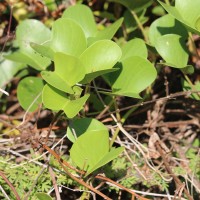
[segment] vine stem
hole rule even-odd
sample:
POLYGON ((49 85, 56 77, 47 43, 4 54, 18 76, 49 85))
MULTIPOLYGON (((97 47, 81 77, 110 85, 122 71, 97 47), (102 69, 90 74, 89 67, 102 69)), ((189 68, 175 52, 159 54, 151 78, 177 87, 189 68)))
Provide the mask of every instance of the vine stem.
POLYGON ((165 2, 167 5, 171 5, 169 1, 170 0, 165 0, 165 2))
POLYGON ((136 22, 144 37, 145 42, 148 43, 149 43, 149 40, 145 32, 145 30, 138 17, 136 13, 134 13, 136 12, 132 10, 130 11, 134 18, 136 22))

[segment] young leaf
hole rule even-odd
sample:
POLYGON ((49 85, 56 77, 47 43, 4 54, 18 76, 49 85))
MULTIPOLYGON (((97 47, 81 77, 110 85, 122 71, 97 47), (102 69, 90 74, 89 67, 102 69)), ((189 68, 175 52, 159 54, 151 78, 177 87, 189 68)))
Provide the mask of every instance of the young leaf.
POLYGON ((89 94, 87 94, 80 98, 74 100, 70 100, 70 97, 65 93, 47 84, 46 84, 43 89, 42 96, 42 100, 45 107, 50 109, 58 111, 59 110, 63 110, 69 119, 75 117, 82 108, 89 96, 89 94))
POLYGON ((27 77, 20 81, 20 82, 17 89, 17 96, 20 104, 26 111, 29 107, 29 110, 30 112, 35 111, 42 102, 42 100, 41 95, 44 84, 42 79, 41 78, 33 77, 27 77))
POLYGON ((84 66, 79 59, 73 56, 67 55, 63 53, 56 53, 54 57, 55 67, 55 71, 53 72, 47 71, 43 71, 41 74, 44 80, 54 87, 65 92, 70 93, 68 94, 73 94, 74 92, 72 88, 74 85, 84 78, 85 74, 85 68, 84 66))
POLYGON ((89 7, 88 7, 84 5, 78 5, 78 4, 74 6, 71 6, 67 9, 64 12, 62 16, 64 18, 68 18, 73 20, 80 25, 83 30, 85 34, 86 38, 93 36, 94 36, 97 31, 96 25, 93 14, 89 7))
POLYGON ((85 34, 84 33, 81 27, 74 21, 70 19, 65 18, 61 18, 57 20, 56 20, 53 25, 52 28, 52 38, 50 42, 50 46, 53 50, 55 52, 60 52, 74 56, 79 56, 86 48, 87 47, 85 34))
POLYGON ((79 136, 88 131, 92 131, 105 130, 106 132, 107 128, 107 127, 99 121, 95 119, 91 118, 83 118, 81 119, 77 119, 73 121, 72 122, 67 129, 67 136, 70 141, 75 142, 75 141, 79 136))

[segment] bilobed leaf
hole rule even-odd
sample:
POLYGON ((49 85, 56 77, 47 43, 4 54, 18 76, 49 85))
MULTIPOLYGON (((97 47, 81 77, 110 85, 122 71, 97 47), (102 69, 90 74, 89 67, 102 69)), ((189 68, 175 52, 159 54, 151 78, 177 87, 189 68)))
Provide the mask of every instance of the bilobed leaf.
POLYGON ((68 104, 70 100, 69 101, 69 96, 65 93, 55 88, 50 85, 46 84, 43 89, 42 94, 42 100, 45 107, 56 111, 63 110, 63 107, 67 104, 68 104))
POLYGON ((67 129, 67 136, 70 141, 75 142, 76 139, 81 135, 86 132, 90 131, 107 130, 107 127, 99 121, 95 119, 91 118, 80 118, 82 119, 77 119, 72 122, 67 129), (73 135, 76 134, 76 137, 73 135))
POLYGON ((72 94, 74 93, 72 86, 73 86, 84 78, 85 74, 85 68, 84 66, 79 59, 73 56, 67 55, 63 53, 56 53, 54 58, 55 66, 55 71, 53 72, 47 71, 43 71, 41 74, 44 80, 54 87, 65 92, 72 94))
POLYGON ((123 147, 122 147, 115 149, 111 149, 111 151, 109 151, 109 135, 107 130, 98 130, 96 131, 92 130, 94 131, 88 131, 83 134, 79 137, 77 139, 74 143, 70 151, 70 156, 77 166, 81 169, 83 169, 87 171, 86 176, 88 175, 97 169, 106 164, 116 157, 123 151, 123 147))
POLYGON ((123 60, 133 56, 139 56, 145 58, 147 58, 147 50, 144 40, 137 38, 135 39, 133 39, 127 42, 122 48, 122 55, 120 60, 123 60))
POLYGON ((145 89, 147 87, 155 80, 157 73, 154 67, 148 60, 141 57, 135 56, 133 56, 128 58, 121 61, 121 63, 117 64, 115 67, 119 68, 119 70, 110 74, 104 76, 107 82, 112 86, 113 92, 112 94, 126 96, 134 97, 135 98, 139 98, 139 93, 145 89))
POLYGON ((17 88, 17 96, 20 104, 25 110, 29 109, 30 112, 35 111, 39 106, 42 102, 42 100, 41 95, 44 84, 42 79, 41 78, 33 77, 28 77, 21 80, 17 88))
POLYGON ((176 0, 175 5, 176 6, 170 6, 158 0, 158 2, 162 5, 165 10, 175 18, 182 23, 191 31, 195 33, 200 34, 200 32, 196 26, 197 23, 198 25, 199 13, 200 1, 198 0, 194 0, 190 1, 186 0, 176 0))
POLYGON ((115 43, 109 40, 103 40, 96 42, 85 50, 82 54, 81 53, 80 59, 84 64, 86 68, 86 73, 92 73, 98 71, 109 69, 111 69, 121 57, 121 50, 119 46, 115 43))
POLYGON ((56 20, 53 25, 52 28, 52 38, 50 42, 50 46, 53 50, 55 52, 60 52, 74 56, 79 56, 86 48, 87 47, 85 34, 84 33, 81 27, 74 21, 70 19, 65 18, 61 18, 57 20, 56 20))
POLYGON ((188 37, 188 33, 185 27, 177 20, 172 16, 168 14, 166 15, 161 17, 156 20, 151 24, 149 32, 149 38, 152 45, 155 45, 156 40, 160 37, 164 35, 170 34, 174 34, 179 35, 186 39, 188 37))
POLYGON ((100 131, 88 131, 81 135, 74 143, 71 149, 70 150, 70 156, 75 164, 81 169, 88 171, 92 168, 108 153, 109 149, 109 136, 108 131, 102 130, 98 130, 100 131))
POLYGON ((89 7, 81 4, 82 5, 78 5, 78 4, 74 6, 71 6, 67 9, 64 12, 62 16, 64 18, 68 18, 73 20, 80 25, 83 30, 85 34, 86 38, 93 36, 94 36, 97 31, 96 25, 93 14, 89 7))
POLYGON ((77 100, 72 100, 66 105, 65 106, 63 109, 66 115, 70 118, 72 118, 76 116, 81 109, 82 111, 82 109, 84 105, 88 99, 89 98, 89 94, 85 94, 83 97, 79 98, 75 99, 77 100))
POLYGON ((184 38, 181 38, 181 36, 173 34, 170 34, 159 37, 156 41, 155 46, 155 47, 159 54, 161 55, 168 65, 177 68, 182 68, 186 67, 188 60, 188 55, 186 46, 184 38))
POLYGON ((12 55, 7 56, 8 60, 9 58, 15 61, 25 63, 33 67, 38 70, 43 70, 50 64, 50 60, 47 58, 43 57, 35 52, 31 47, 30 44, 32 42, 40 44, 44 42, 49 39, 50 39, 50 30, 43 24, 40 21, 36 20, 30 19, 22 22, 18 25, 16 33, 16 38, 17 42, 19 45, 19 50, 16 54, 12 56, 12 55))
POLYGON ((111 148, 111 149, 100 161, 89 170, 87 171, 86 176, 88 175, 97 169, 103 166, 114 159, 119 156, 119 154, 123 152, 124 148, 125 147, 120 147, 116 148, 111 148))
POLYGON ((74 100, 70 100, 70 96, 65 93, 55 88, 50 85, 46 84, 44 87, 42 94, 42 100, 45 107, 55 111, 62 110, 64 111, 68 118, 72 118, 75 117, 82 108, 89 96, 88 94, 87 94, 80 98, 74 100))

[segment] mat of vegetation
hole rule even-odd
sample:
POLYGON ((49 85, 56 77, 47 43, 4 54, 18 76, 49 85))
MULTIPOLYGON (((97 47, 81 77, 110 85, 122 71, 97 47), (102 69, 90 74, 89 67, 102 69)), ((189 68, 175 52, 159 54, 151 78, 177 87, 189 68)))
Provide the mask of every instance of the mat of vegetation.
POLYGON ((34 200, 91 199, 123 199, 158 200, 165 199, 198 200, 200 196, 200 12, 200 0, 194 0, 110 0, 106 1, 88 0, 43 0, 6 0, 0 2, 0 165, 0 199, 34 200))

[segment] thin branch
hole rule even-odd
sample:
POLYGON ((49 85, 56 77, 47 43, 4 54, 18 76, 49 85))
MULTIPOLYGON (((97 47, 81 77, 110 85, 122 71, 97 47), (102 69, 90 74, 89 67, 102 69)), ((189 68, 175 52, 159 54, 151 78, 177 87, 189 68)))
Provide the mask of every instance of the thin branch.
POLYGON ((0 175, 9 186, 13 192, 17 200, 20 200, 20 197, 15 188, 12 184, 7 178, 2 171, 0 171, 0 175))

